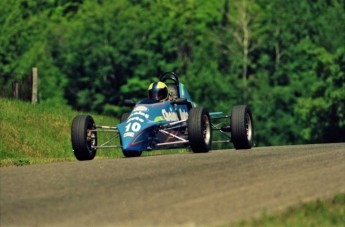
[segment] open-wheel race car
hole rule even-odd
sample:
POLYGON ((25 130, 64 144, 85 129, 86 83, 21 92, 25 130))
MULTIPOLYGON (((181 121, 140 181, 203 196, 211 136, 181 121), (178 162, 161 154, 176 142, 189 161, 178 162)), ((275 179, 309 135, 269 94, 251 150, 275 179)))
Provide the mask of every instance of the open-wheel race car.
POLYGON ((159 81, 155 84, 163 90, 167 88, 168 96, 165 100, 159 100, 158 97, 152 98, 147 98, 136 102, 129 100, 125 100, 125 105, 132 108, 132 112, 123 114, 119 124, 115 126, 104 126, 96 125, 91 115, 78 115, 73 120, 71 130, 71 135, 72 145, 75 156, 78 160, 91 160, 95 157, 97 149, 106 148, 121 148, 125 157, 137 157, 141 155, 143 151, 148 151, 160 149, 189 148, 195 153, 206 153, 211 149, 212 143, 233 143, 235 149, 250 149, 253 145, 253 140, 254 132, 252 114, 250 108, 245 105, 234 106, 231 111, 231 115, 226 115, 221 112, 209 112, 206 108, 197 106, 193 103, 189 94, 184 85, 180 83, 177 75, 172 72, 167 72, 160 76, 159 81), (105 142, 99 145, 97 138, 97 133, 108 133, 112 133, 105 142), (213 131, 219 132, 224 139, 216 141, 212 140, 213 131), (114 143, 119 139, 120 143, 114 143))

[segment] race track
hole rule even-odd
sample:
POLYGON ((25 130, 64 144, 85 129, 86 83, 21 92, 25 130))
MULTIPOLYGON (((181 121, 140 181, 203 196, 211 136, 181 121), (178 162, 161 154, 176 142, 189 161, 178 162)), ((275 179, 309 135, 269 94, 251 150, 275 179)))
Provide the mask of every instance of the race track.
POLYGON ((206 154, 185 154, 156 156, 126 159, 107 159, 84 162, 73 162, 19 167, 1 168, 1 217, 1 226, 96 226, 210 226, 227 224, 259 215, 264 211, 276 211, 319 198, 329 198, 338 193, 345 193, 345 143, 333 144, 269 147, 242 151, 230 150, 212 151, 206 154))

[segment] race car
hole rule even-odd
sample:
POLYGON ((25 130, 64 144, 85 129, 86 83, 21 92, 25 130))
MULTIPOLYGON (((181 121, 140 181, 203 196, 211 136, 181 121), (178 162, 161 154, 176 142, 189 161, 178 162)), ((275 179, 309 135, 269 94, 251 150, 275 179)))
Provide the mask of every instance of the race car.
POLYGON ((165 84, 169 93, 169 99, 163 100, 164 101, 148 98, 135 102, 131 100, 125 100, 124 104, 132 108, 131 113, 124 113, 121 118, 120 123, 114 126, 104 126, 96 125, 94 119, 89 115, 78 115, 73 120, 71 130, 71 138, 74 155, 79 160, 91 160, 95 157, 97 149, 108 148, 121 148, 125 157, 140 157, 143 151, 150 151, 160 149, 189 148, 195 153, 205 153, 209 151, 214 143, 233 143, 235 149, 249 149, 253 147, 254 131, 252 113, 249 107, 245 105, 239 105, 233 107, 230 115, 226 115, 221 112, 209 112, 206 108, 196 105, 192 100, 185 86, 180 82, 177 74, 173 72, 166 72, 160 76, 159 81, 165 84), (114 134, 100 145, 98 144, 97 133, 110 133, 114 134), (213 141, 213 131, 219 132, 224 138, 223 140, 213 141), (119 139, 120 143, 114 143, 119 139))

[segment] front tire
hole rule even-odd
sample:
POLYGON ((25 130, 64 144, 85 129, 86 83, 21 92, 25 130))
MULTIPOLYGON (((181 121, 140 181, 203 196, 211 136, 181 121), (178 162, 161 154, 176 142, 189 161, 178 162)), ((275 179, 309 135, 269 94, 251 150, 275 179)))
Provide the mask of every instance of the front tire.
POLYGON ((75 157, 80 161, 88 160, 92 160, 96 154, 96 150, 95 146, 97 146, 97 133, 95 132, 96 126, 94 121, 92 117, 88 115, 79 115, 74 118, 72 123, 71 132, 71 137, 72 145, 75 157))
POLYGON ((233 144, 236 150, 237 149, 249 149, 253 147, 254 129, 253 124, 252 115, 251 111, 249 107, 245 105, 240 105, 238 106, 234 106, 232 110, 231 117, 231 135, 233 144))
POLYGON ((195 107, 190 110, 188 120, 188 133, 189 141, 191 148, 194 153, 204 153, 208 152, 211 148, 212 142, 212 135, 211 122, 210 118, 209 113, 206 108, 200 107, 195 107))

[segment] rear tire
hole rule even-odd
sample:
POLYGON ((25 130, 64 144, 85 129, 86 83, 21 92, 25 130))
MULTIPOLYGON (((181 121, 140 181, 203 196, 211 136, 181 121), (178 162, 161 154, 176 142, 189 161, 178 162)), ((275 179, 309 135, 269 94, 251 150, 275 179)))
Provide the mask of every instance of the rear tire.
POLYGON ((96 146, 97 146, 97 134, 98 133, 89 131, 92 130, 96 129, 96 126, 94 121, 92 117, 88 115, 79 115, 74 118, 72 123, 71 132, 71 137, 72 145, 75 157, 79 160, 82 161, 87 160, 91 160, 95 157, 96 153, 96 148, 92 148, 96 146))
POLYGON ((189 143, 193 152, 196 153, 204 153, 208 152, 211 148, 212 142, 212 135, 211 122, 208 110, 202 107, 195 107, 190 110, 188 120, 188 131, 189 143))
POLYGON ((232 108, 231 119, 231 135, 233 144, 236 150, 237 149, 249 149, 253 147, 254 129, 253 124, 252 115, 251 111, 249 107, 245 105, 238 105, 240 106, 235 106, 232 108))
POLYGON ((120 123, 122 123, 127 120, 131 113, 123 113, 120 119, 120 123))

